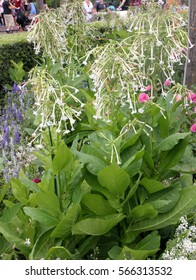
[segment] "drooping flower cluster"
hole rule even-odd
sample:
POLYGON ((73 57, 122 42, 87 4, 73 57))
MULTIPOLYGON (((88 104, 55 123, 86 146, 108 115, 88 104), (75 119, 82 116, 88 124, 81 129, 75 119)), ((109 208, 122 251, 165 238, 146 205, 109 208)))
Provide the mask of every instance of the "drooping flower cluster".
POLYGON ((93 82, 95 95, 95 99, 93 103, 95 110, 94 118, 109 121, 108 112, 112 112, 114 107, 118 109, 120 107, 129 106, 130 110, 133 114, 138 112, 141 113, 141 109, 136 104, 138 100, 142 103, 154 100, 153 91, 151 85, 155 85, 159 84, 160 90, 163 96, 167 97, 167 92, 171 86, 175 85, 175 65, 182 65, 186 55, 186 51, 187 41, 189 41, 189 47, 193 47, 188 38, 184 27, 186 23, 182 17, 175 14, 167 16, 165 12, 157 12, 157 14, 149 12, 147 17, 145 13, 138 13, 137 16, 131 14, 126 23, 127 32, 131 35, 122 40, 116 41, 111 40, 103 46, 99 46, 88 52, 83 62, 85 66, 92 57, 95 59, 90 68, 90 76, 93 82))
POLYGON ((40 132, 48 127, 56 127, 56 131, 59 133, 68 134, 69 132, 74 130, 74 125, 77 120, 80 120, 80 116, 84 105, 78 96, 80 90, 70 85, 62 85, 60 81, 55 80, 53 76, 45 69, 41 69, 35 67, 33 72, 31 72, 31 76, 28 82, 32 85, 35 99, 35 102, 33 107, 36 118, 38 125, 32 137, 36 137, 40 132))

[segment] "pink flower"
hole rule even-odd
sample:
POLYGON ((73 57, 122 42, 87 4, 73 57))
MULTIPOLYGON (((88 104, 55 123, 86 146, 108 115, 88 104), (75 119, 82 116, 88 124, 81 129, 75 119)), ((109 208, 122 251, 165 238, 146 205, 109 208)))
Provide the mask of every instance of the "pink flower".
POLYGON ((165 86, 170 86, 171 84, 171 80, 167 79, 163 84, 165 86))
POLYGON ((144 93, 142 93, 138 96, 140 97, 138 98, 141 103, 147 102, 149 99, 149 98, 148 94, 144 93))
POLYGON ((191 131, 195 133, 196 133, 196 123, 194 124, 190 127, 190 129, 191 131))
POLYGON ((194 112, 196 113, 196 105, 194 108, 194 112))
POLYGON ((36 178, 32 180, 34 183, 40 183, 41 181, 41 179, 37 178, 36 178))
POLYGON ((179 94, 178 93, 175 97, 175 98, 177 102, 181 100, 182 98, 183 97, 179 94))
POLYGON ((151 85, 147 85, 145 89, 147 91, 151 91, 151 87, 152 89, 151 85))
POLYGON ((192 92, 191 91, 188 95, 188 99, 192 101, 194 103, 196 103, 196 94, 192 92))

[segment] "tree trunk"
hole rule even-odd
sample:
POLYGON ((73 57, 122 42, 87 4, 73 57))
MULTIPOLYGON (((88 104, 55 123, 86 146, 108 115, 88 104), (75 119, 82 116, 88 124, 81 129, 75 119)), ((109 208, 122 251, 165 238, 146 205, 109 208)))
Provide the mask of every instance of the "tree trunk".
POLYGON ((196 84, 196 0, 189 0, 189 38, 193 47, 189 49, 187 54, 188 58, 186 62, 185 68, 184 79, 184 84, 188 86, 186 87, 189 89, 191 89, 193 85, 195 88, 196 84))

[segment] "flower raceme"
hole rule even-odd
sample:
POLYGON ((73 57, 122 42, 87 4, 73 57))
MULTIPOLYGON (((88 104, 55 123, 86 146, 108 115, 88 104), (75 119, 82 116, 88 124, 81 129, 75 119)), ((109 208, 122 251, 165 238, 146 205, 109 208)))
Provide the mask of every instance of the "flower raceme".
POLYGON ((139 100, 139 102, 144 103, 149 101, 149 97, 148 94, 144 93, 140 93, 138 98, 139 100))

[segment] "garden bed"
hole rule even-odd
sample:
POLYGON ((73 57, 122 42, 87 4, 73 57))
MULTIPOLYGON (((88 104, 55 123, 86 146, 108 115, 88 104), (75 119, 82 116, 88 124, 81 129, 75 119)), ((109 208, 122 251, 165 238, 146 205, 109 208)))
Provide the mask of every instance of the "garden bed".
MULTIPOLYGON (((2 247, 0 254, 2 259, 38 259, 89 260, 106 259, 117 260, 132 259, 136 260, 157 259, 195 259, 195 237, 193 233, 195 225, 196 190, 194 176, 196 168, 195 149, 195 134, 196 130, 195 113, 196 94, 187 89, 182 83, 182 76, 176 71, 185 63, 188 38, 185 19, 170 10, 164 12, 153 3, 149 3, 149 8, 128 16, 126 20, 115 19, 96 24, 86 24, 85 18, 82 14, 80 3, 67 2, 61 8, 41 15, 37 23, 29 34, 28 39, 33 42, 36 54, 42 53, 42 62, 33 67, 25 84, 16 83, 6 96, 4 109, 1 118, 1 166, 2 170, 0 200, 1 204, 0 233, 2 247), (189 243, 193 244, 192 250, 185 249, 181 255, 177 250, 179 238, 189 238, 189 243), (51 22, 55 23, 51 30, 51 22), (170 250, 175 247, 175 252, 170 250)), ((22 68, 21 64, 15 64, 16 68, 22 68)))

